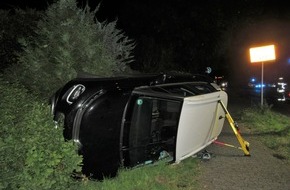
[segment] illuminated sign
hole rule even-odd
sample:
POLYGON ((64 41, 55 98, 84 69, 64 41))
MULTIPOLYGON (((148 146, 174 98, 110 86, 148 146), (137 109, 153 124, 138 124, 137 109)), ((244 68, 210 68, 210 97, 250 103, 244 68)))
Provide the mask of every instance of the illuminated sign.
POLYGON ((274 60, 276 59, 275 52, 275 46, 273 45, 267 45, 269 46, 265 46, 250 48, 250 59, 252 63, 256 62, 260 62, 274 60))

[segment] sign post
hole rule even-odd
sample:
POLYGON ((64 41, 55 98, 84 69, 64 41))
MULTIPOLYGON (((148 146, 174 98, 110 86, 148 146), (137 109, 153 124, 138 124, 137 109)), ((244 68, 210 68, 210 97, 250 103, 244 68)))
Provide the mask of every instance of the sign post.
POLYGON ((263 46, 250 48, 250 59, 251 63, 261 62, 262 63, 261 76, 261 106, 263 106, 263 102, 264 96, 263 98, 264 92, 263 93, 264 82, 263 80, 264 76, 264 62, 267 61, 275 60, 276 59, 275 50, 275 46, 273 45, 269 45, 267 46, 263 46))

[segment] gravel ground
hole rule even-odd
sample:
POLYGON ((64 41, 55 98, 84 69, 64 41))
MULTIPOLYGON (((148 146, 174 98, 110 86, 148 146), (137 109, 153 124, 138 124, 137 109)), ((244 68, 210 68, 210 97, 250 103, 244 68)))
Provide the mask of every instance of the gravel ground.
MULTIPOLYGON (((250 143, 250 150, 251 156, 244 156, 243 151, 238 149, 214 144, 207 147, 206 150, 212 154, 211 159, 207 160, 201 160, 200 164, 201 175, 199 179, 200 185, 200 189, 215 190, 244 190, 290 190, 290 164, 283 160, 274 157, 275 152, 268 148, 262 143, 244 127, 240 126, 242 137, 250 143)), ((239 146, 239 144, 226 119, 225 124, 222 132, 217 141, 219 141, 239 146)), ((228 110, 235 121, 235 115, 240 108, 247 105, 239 101, 233 102, 229 101, 228 110)))

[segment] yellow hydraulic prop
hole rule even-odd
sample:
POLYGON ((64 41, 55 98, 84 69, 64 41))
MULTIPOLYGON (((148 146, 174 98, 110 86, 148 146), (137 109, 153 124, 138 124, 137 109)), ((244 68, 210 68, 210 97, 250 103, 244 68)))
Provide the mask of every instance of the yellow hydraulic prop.
POLYGON ((238 130, 237 124, 236 124, 225 106, 222 101, 219 101, 219 102, 221 105, 225 113, 225 115, 229 123, 241 146, 241 148, 243 151, 245 155, 246 156, 250 156, 249 147, 249 142, 245 141, 242 137, 238 130))

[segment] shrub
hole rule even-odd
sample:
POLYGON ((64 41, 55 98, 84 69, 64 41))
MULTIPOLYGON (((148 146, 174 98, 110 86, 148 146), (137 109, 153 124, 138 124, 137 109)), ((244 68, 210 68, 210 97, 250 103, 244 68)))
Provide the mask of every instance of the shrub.
POLYGON ((87 5, 84 9, 77 8, 76 0, 60 0, 49 6, 43 17, 38 23, 35 33, 38 34, 33 38, 24 38, 20 40, 24 51, 19 57, 19 64, 9 70, 13 73, 10 77, 12 79, 16 78, 29 89, 46 97, 62 86, 68 81, 82 73, 88 73, 100 76, 111 76, 126 72, 130 72, 130 68, 128 65, 133 59, 131 51, 134 47, 134 43, 125 36, 122 32, 116 28, 116 21, 109 23, 101 23, 95 18, 95 14, 98 10, 98 6, 95 10, 91 10, 87 5))
POLYGON ((81 157, 76 154, 76 147, 70 142, 65 142, 62 136, 62 129, 55 129, 47 105, 38 101, 26 92, 22 86, 16 84, 12 84, 0 79, 0 93, 1 97, 0 102, 0 168, 1 166, 0 175, 0 188, 11 189, 68 189, 70 185, 74 182, 71 177, 73 171, 80 171, 81 157))

